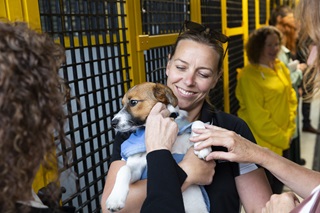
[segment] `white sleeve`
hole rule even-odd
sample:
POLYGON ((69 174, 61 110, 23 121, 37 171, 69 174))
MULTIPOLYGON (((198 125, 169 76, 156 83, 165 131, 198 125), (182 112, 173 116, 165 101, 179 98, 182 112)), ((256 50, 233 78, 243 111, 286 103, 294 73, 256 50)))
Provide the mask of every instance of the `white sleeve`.
POLYGON ((239 167, 240 175, 242 175, 250 172, 257 169, 258 168, 256 164, 252 163, 239 163, 239 167))

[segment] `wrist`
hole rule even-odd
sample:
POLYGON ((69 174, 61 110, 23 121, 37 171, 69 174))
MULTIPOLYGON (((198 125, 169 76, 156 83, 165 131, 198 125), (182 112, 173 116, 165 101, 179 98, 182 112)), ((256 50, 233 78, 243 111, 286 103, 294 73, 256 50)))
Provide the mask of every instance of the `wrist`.
POLYGON ((255 156, 257 156, 257 160, 256 158, 253 162, 263 167, 264 167, 269 164, 269 160, 270 160, 272 154, 274 154, 274 152, 269 150, 268 148, 264 147, 257 147, 260 148, 255 151, 257 151, 255 156))
POLYGON ((149 153, 155 151, 164 150, 168 150, 170 153, 170 151, 167 147, 163 146, 158 146, 148 147, 147 145, 146 149, 147 153, 149 153))
POLYGON ((182 185, 181 190, 183 191, 189 187, 189 186, 193 184, 192 178, 191 177, 190 172, 188 168, 188 165, 182 161, 178 164, 180 168, 184 171, 187 176, 185 180, 182 185))

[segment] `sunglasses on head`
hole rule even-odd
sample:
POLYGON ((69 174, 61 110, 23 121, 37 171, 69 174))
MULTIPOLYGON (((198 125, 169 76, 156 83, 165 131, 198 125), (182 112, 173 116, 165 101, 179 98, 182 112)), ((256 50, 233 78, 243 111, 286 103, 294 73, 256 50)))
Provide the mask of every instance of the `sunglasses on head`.
MULTIPOLYGON (((183 25, 180 31, 179 35, 184 31, 189 31, 197 33, 199 33, 206 32, 204 33, 210 36, 216 40, 222 43, 226 43, 230 40, 228 36, 227 36, 204 25, 194 22, 186 20, 183 25)), ((228 49, 228 44, 225 52, 223 56, 223 58, 224 58, 228 49)))

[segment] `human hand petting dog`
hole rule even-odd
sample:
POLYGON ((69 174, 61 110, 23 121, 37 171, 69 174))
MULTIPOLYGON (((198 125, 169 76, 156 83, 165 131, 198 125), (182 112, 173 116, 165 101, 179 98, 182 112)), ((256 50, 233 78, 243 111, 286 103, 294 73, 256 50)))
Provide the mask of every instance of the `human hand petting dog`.
POLYGON ((272 195, 270 199, 267 203, 265 207, 265 208, 262 209, 262 213, 268 213, 285 212, 289 212, 295 208, 300 203, 299 200, 295 194, 291 192, 286 192, 288 193, 276 194, 272 195))
POLYGON ((173 145, 176 139, 178 132, 178 126, 176 122, 175 122, 169 117, 170 113, 164 104, 158 102, 152 109, 146 121, 145 141, 147 153, 155 150, 166 149, 171 151, 173 145))
POLYGON ((228 152, 220 151, 213 151, 207 156, 205 160, 209 161, 214 159, 215 160, 227 160, 232 162, 247 163, 252 162, 256 162, 260 159, 255 158, 260 155, 255 154, 262 148, 244 138, 232 131, 226 129, 211 125, 205 125, 206 129, 194 129, 193 131, 197 133, 197 136, 190 137, 191 142, 201 142, 197 147, 196 145, 195 150, 200 150, 207 147, 216 146, 222 146, 227 148, 228 152))

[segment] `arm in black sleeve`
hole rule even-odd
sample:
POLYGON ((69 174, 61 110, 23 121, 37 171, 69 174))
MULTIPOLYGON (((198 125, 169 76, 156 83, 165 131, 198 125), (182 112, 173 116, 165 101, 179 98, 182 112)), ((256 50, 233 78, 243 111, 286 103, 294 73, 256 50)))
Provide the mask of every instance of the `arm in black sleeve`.
POLYGON ((155 150, 157 151, 150 152, 147 156, 148 175, 147 186, 147 197, 142 206, 141 213, 147 213, 151 212, 156 213, 180 213, 185 212, 184 207, 181 189, 183 183, 187 177, 186 173, 179 167, 173 158, 171 152, 167 150, 155 150))

